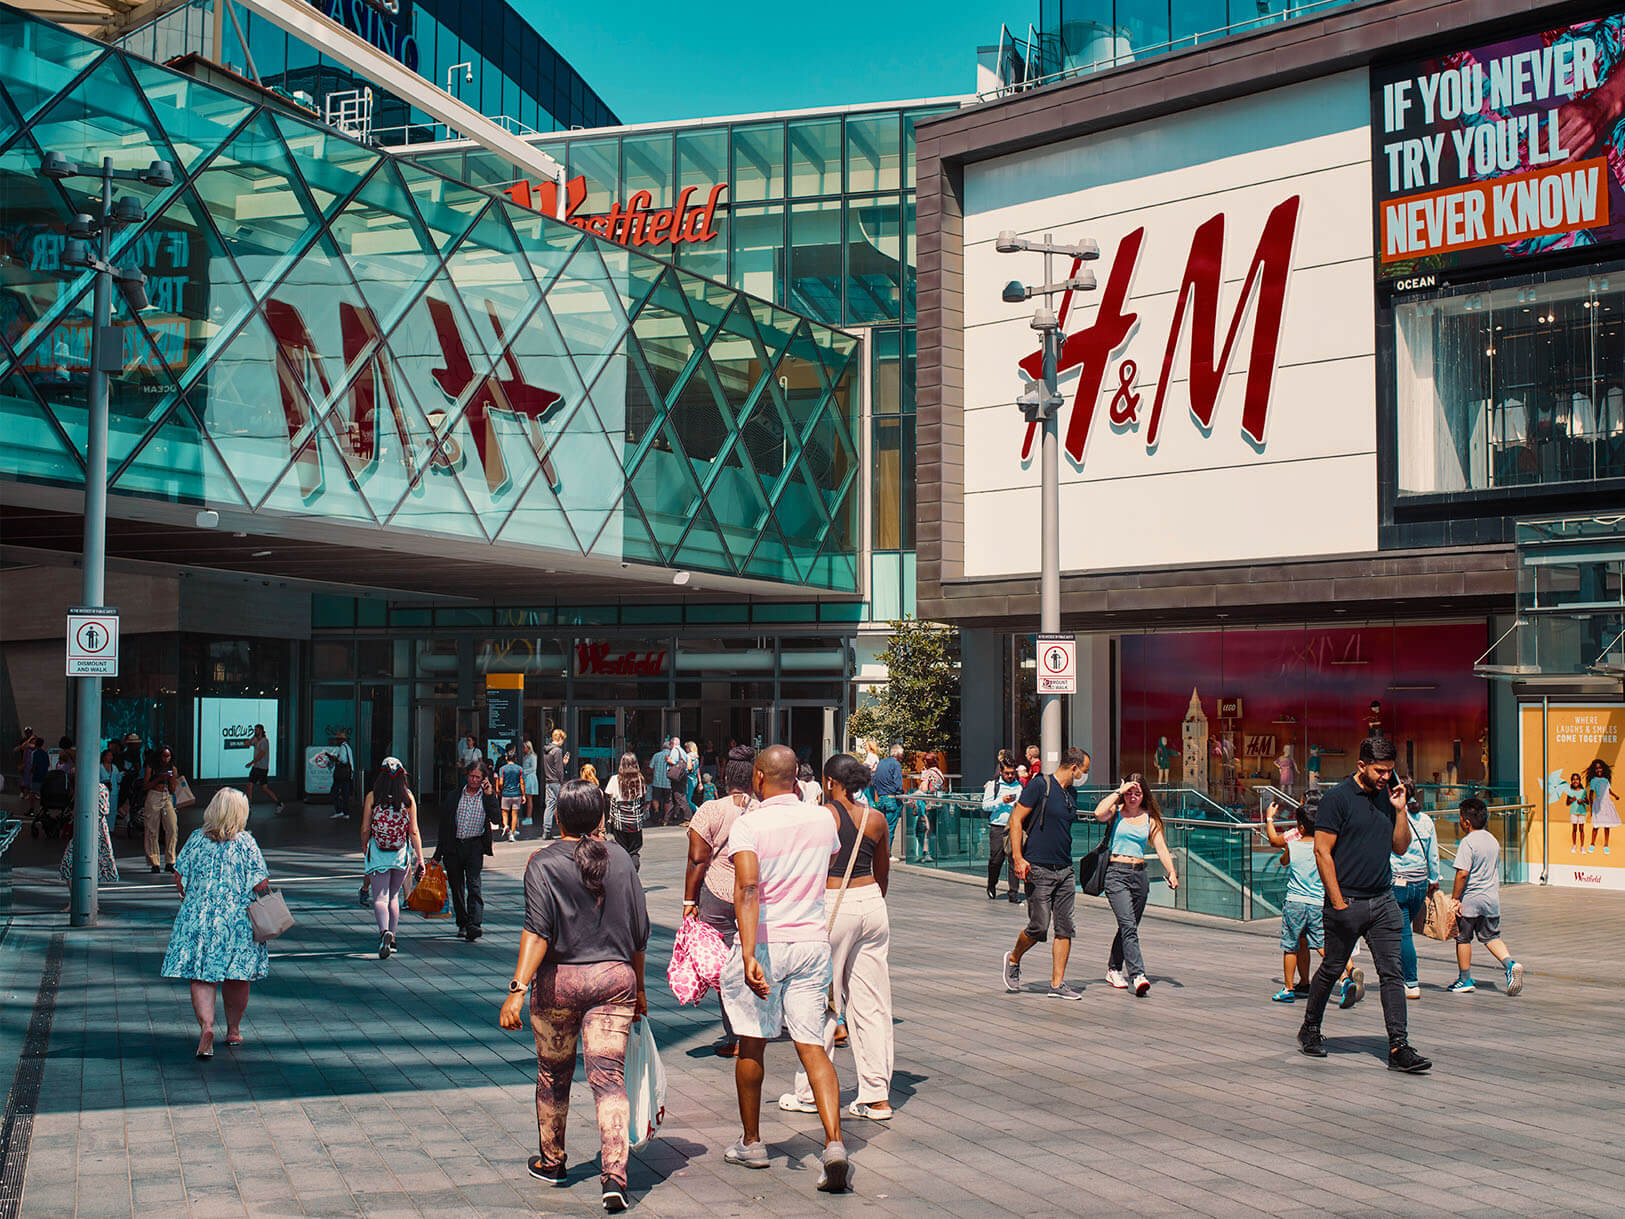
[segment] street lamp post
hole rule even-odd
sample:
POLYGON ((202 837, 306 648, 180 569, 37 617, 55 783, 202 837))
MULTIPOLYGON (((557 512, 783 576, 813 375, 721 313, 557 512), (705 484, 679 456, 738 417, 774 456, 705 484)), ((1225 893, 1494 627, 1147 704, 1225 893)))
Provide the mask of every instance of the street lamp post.
MULTIPOLYGON (((1052 278, 1052 258, 1058 254, 1079 262, 1099 259, 1099 248, 1095 241, 1087 238, 1074 245, 1056 243, 1049 233, 1040 242, 1003 231, 995 241, 999 253, 1038 252, 1045 256, 1044 283, 1033 288, 1012 280, 1003 288, 1002 298, 1009 303, 1025 302, 1035 296, 1044 297, 1029 325, 1042 336, 1041 385, 1022 394, 1016 401, 1029 423, 1041 423, 1041 518, 1040 635, 1051 635, 1061 631, 1060 566, 1059 454, 1058 413, 1065 400, 1058 391, 1058 361, 1062 337, 1058 319, 1048 300, 1056 293, 1093 290, 1097 285, 1092 271, 1080 268, 1059 283, 1052 278)), ((1062 695, 1046 694, 1041 697, 1040 745, 1042 769, 1048 775, 1059 765, 1062 733, 1062 695)))
MULTIPOLYGON (((174 171, 167 161, 153 161, 145 170, 116 170, 109 156, 97 167, 80 166, 57 153, 46 153, 40 173, 57 181, 84 175, 101 180, 97 215, 77 214, 68 222, 64 264, 89 268, 95 274, 89 375, 82 564, 82 605, 101 608, 105 593, 105 565, 108 423, 108 374, 122 368, 122 338, 111 326, 112 291, 116 282, 133 311, 148 307, 144 273, 134 266, 114 267, 110 262, 112 234, 125 227, 142 223, 146 217, 140 201, 129 195, 113 199, 115 181, 139 181, 159 187, 174 185, 174 171)), ((78 680, 75 744, 78 754, 74 825, 74 869, 71 877, 70 926, 93 926, 96 920, 100 834, 98 804, 102 682, 100 676, 80 676, 78 680)))

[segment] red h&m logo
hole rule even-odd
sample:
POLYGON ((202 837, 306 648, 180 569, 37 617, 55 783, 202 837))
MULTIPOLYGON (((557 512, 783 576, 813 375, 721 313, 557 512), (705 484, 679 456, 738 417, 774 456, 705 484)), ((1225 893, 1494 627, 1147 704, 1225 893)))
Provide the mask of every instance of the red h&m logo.
MULTIPOLYGON (((453 409, 464 403, 462 418, 469 428, 488 489, 494 494, 511 479, 492 413, 508 413, 521 421, 548 482, 557 490, 560 484, 545 449, 540 424, 561 401, 561 395, 526 381, 492 301, 485 302, 493 333, 505 345, 495 368, 483 374, 476 372, 451 304, 431 295, 424 298, 441 352, 442 364, 428 374, 453 409)), ((379 394, 385 402, 411 478, 418 475, 412 430, 391 361, 383 356, 378 321, 369 308, 346 301, 338 302, 342 370, 364 362, 327 418, 352 475, 378 460, 379 394)), ((265 313, 277 350, 276 374, 292 457, 299 467, 301 494, 309 500, 322 486, 319 428, 311 428, 303 443, 293 449, 332 390, 325 359, 298 306, 274 297, 266 302, 265 313), (321 393, 314 401, 310 392, 313 377, 321 393)), ((430 464, 447 465, 452 442, 443 438, 430 455, 430 464)))
MULTIPOLYGON (((634 247, 708 243, 720 235, 714 224, 715 212, 725 185, 713 185, 704 205, 689 206, 699 187, 682 188, 675 208, 650 210, 654 198, 649 191, 636 191, 626 203, 616 201, 607 214, 577 215, 588 194, 584 175, 567 180, 563 219, 574 226, 616 242, 634 247)), ((529 183, 521 180, 504 191, 517 203, 552 217, 559 214, 556 183, 550 182, 529 183)))
MULTIPOLYGON (((1284 307, 1284 299, 1301 199, 1294 195, 1276 206, 1267 218, 1222 344, 1215 356, 1224 240, 1224 214, 1214 216, 1196 229, 1179 289, 1146 433, 1147 451, 1156 449, 1175 358, 1180 347, 1187 311, 1191 313, 1190 376, 1190 413, 1204 433, 1211 431, 1219 395, 1248 304, 1256 295, 1251 356, 1247 372, 1241 431, 1256 447, 1263 448, 1284 307)), ((1122 238, 1094 321, 1079 332, 1065 336, 1057 372, 1079 369, 1073 409, 1065 432, 1064 451, 1078 465, 1084 461, 1106 373, 1137 327, 1138 313, 1124 311, 1145 233, 1143 226, 1122 238)), ((1118 382, 1107 410, 1111 424, 1138 430, 1140 398, 1132 389, 1139 368, 1133 359, 1123 358, 1116 368, 1118 382)), ((1042 351, 1020 360, 1019 369, 1031 382, 1042 379, 1042 351)), ((1038 424, 1028 423, 1022 450, 1022 461, 1032 456, 1038 424)), ((1063 330, 1072 302, 1071 290, 1063 295, 1059 318, 1063 330)), ((1069 274, 1077 274, 1082 260, 1076 260, 1069 274)))

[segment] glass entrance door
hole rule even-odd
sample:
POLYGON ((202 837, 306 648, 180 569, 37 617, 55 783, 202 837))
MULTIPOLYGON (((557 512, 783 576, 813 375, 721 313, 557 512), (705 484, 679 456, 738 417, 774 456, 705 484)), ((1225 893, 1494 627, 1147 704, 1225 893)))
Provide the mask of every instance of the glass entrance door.
POLYGON ((575 777, 581 765, 589 763, 595 768, 600 785, 606 784, 610 775, 615 774, 622 753, 629 751, 636 754, 647 779, 653 756, 660 745, 663 732, 663 711, 659 706, 583 706, 576 709, 575 758, 567 777, 575 777))

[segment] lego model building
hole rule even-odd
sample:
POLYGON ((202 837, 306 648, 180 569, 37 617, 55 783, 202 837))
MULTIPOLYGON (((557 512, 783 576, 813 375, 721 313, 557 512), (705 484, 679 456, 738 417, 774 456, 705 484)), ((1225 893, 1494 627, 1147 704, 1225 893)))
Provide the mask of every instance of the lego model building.
POLYGON ((1197 692, 1194 687, 1190 703, 1182 725, 1183 750, 1182 755, 1182 782, 1184 786, 1204 792, 1208 789, 1209 743, 1208 720, 1202 708, 1197 692))

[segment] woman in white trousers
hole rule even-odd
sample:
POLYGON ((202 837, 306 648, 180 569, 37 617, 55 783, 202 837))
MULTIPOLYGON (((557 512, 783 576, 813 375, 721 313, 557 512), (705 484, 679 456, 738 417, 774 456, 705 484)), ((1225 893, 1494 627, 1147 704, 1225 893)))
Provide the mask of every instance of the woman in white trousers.
MULTIPOLYGON (((890 865, 885 817, 854 797, 870 785, 871 770, 849 755, 835 755, 824 768, 825 806, 836 822, 841 848, 832 859, 826 885, 825 903, 829 926, 833 982, 832 1008, 825 1014, 824 1047, 833 1056, 837 1013, 843 1012, 859 1080, 857 1097, 847 1110, 849 1115, 879 1121, 890 1120, 893 1112, 889 1097, 894 1055, 893 1023, 889 967, 889 922, 885 899, 890 865), (850 862, 852 879, 842 892, 850 862)), ((781 1110, 816 1113, 812 1090, 804 1072, 797 1074, 794 1091, 779 1098, 781 1110)))

